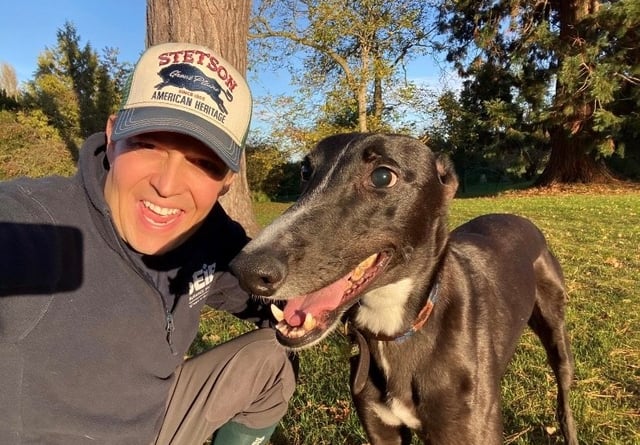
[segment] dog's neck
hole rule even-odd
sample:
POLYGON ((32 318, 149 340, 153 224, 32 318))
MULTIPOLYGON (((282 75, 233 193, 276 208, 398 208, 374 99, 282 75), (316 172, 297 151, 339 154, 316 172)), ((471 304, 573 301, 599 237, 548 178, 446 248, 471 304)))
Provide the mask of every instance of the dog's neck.
POLYGON ((446 228, 441 228, 439 223, 425 231, 429 234, 423 239, 412 243, 407 243, 405 247, 397 249, 402 255, 396 263, 386 271, 387 282, 365 292, 349 317, 356 328, 368 338, 376 340, 402 342, 423 327, 430 315, 438 296, 440 272, 446 255, 448 243, 448 233, 446 228))
POLYGON ((424 305, 418 314, 410 328, 404 332, 394 335, 387 335, 379 333, 371 335, 372 338, 381 341, 394 341, 397 343, 402 343, 412 336, 416 332, 424 326, 431 314, 434 306, 438 299, 439 293, 439 285, 437 281, 435 281, 431 288, 429 295, 424 305))
MULTIPOLYGON (((396 304, 382 308, 378 306, 377 310, 373 311, 368 307, 373 304, 364 304, 360 306, 354 319, 354 328, 362 332, 368 338, 383 341, 394 341, 401 344, 425 325, 431 314, 439 295, 439 287, 437 274, 432 283, 427 296, 422 304, 414 309, 412 318, 406 320, 404 310, 398 311, 398 307, 404 307, 408 304, 406 299, 400 302, 400 306, 396 304)), ((389 301, 394 296, 409 294, 408 288, 412 285, 410 280, 406 282, 396 283, 391 290, 389 284, 382 293, 372 296, 380 301, 389 301)))

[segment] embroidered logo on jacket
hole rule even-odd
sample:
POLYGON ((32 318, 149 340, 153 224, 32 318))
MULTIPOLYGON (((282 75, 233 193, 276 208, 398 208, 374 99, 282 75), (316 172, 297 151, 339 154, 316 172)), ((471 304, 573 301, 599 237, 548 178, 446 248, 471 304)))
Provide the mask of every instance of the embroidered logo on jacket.
POLYGON ((189 290, 188 299, 189 307, 191 308, 207 297, 210 287, 214 280, 214 275, 216 267, 216 262, 209 265, 203 264, 202 268, 196 271, 192 275, 191 281, 189 284, 189 290))

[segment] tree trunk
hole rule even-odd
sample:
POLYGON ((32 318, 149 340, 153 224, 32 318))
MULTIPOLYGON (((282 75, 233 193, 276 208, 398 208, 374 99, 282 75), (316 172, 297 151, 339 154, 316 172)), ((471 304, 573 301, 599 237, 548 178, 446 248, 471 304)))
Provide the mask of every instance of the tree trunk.
POLYGON ((374 80, 373 105, 372 122, 373 120, 372 130, 377 131, 381 130, 382 128, 384 105, 382 80, 380 76, 376 73, 374 80))
POLYGON ((354 77, 356 79, 357 85, 357 89, 358 121, 359 131, 364 133, 369 131, 367 119, 368 115, 367 110, 367 82, 370 57, 369 49, 364 45, 360 49, 361 53, 360 58, 361 65, 358 72, 357 70, 354 77))
MULTIPOLYGON (((167 42, 187 42, 205 45, 216 51, 241 73, 246 74, 247 65, 248 31, 251 0, 147 0, 147 46, 167 42)), ((219 200, 229 215, 243 225, 249 235, 254 236, 260 229, 254 213, 246 175, 246 162, 243 154, 241 169, 229 192, 219 200)))
POLYGON ((537 186, 545 187, 560 183, 606 183, 615 180, 603 162, 597 160, 585 151, 585 145, 590 142, 571 134, 561 127, 556 127, 551 134, 551 151, 550 158, 544 170, 536 182, 537 186))
MULTIPOLYGON (((591 134, 591 119, 594 109, 593 101, 586 98, 583 94, 568 90, 561 80, 557 80, 554 107, 556 113, 555 124, 550 130, 551 152, 550 159, 543 172, 536 182, 537 186, 547 186, 557 183, 583 183, 612 181, 613 177, 604 164, 596 159, 595 137, 591 134)), ((598 0, 555 0, 554 7, 558 10, 560 26, 560 38, 565 52, 578 49, 584 44, 578 32, 578 23, 587 16, 596 12, 599 5, 598 0)), ((559 73, 563 64, 561 51, 558 57, 559 73)))

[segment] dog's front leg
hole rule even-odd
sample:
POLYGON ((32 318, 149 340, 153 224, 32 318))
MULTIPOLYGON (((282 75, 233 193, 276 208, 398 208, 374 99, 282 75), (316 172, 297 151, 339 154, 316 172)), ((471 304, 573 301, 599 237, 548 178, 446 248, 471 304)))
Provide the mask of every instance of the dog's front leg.
POLYGON ((501 428, 494 428, 491 426, 478 426, 474 424, 466 424, 466 419, 459 422, 450 422, 442 427, 437 427, 430 429, 428 435, 418 434, 419 438, 425 443, 436 445, 458 445, 462 444, 469 445, 502 445, 504 440, 501 428))
POLYGON ((411 431, 404 425, 400 423, 392 424, 387 423, 380 418, 381 408, 385 406, 380 402, 382 396, 380 392, 373 384, 371 380, 367 380, 364 386, 360 392, 355 394, 352 387, 352 397, 357 412, 371 445, 410 445, 412 437, 411 431))
POLYGON ((360 333, 354 331, 352 334, 357 342, 360 352, 357 356, 351 357, 351 377, 350 382, 352 398, 357 412, 371 445, 411 445, 411 431, 399 422, 395 422, 391 425, 383 421, 380 416, 384 411, 383 396, 380 387, 384 387, 383 379, 376 365, 372 361, 366 341, 360 333))
POLYGON ((437 445, 502 445, 504 441, 503 434, 503 426, 501 412, 500 387, 488 378, 480 378, 476 383, 479 387, 470 387, 472 395, 467 391, 456 391, 453 386, 465 386, 449 382, 448 387, 439 389, 430 393, 425 403, 420 406, 418 415, 423 422, 424 428, 416 433, 426 443, 437 445))

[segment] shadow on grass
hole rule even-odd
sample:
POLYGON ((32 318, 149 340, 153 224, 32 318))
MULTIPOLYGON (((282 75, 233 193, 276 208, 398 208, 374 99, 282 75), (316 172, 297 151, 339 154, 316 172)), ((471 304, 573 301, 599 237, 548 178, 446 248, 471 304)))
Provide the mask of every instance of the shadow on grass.
POLYGON ((504 182, 488 183, 480 183, 469 185, 465 187, 459 186, 456 198, 460 198, 464 199, 467 198, 490 197, 495 196, 508 191, 523 190, 532 187, 533 185, 532 181, 526 182, 521 182, 515 183, 502 181, 504 182))

